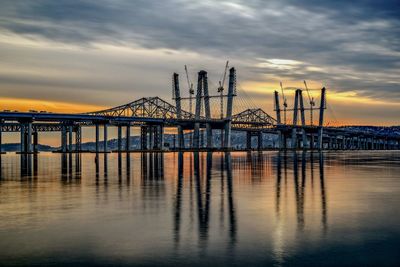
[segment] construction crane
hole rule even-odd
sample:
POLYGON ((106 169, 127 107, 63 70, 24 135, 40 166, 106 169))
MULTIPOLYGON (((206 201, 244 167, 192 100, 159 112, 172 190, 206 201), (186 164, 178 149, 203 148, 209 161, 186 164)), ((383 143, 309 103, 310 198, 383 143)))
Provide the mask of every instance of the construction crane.
POLYGON ((194 113, 192 111, 192 101, 194 93, 193 84, 193 82, 192 84, 189 78, 187 66, 185 64, 185 70, 188 87, 189 93, 189 109, 190 113, 194 113))
POLYGON ((284 90, 282 84, 282 82, 280 82, 280 84, 282 95, 283 100, 284 112, 284 124, 286 124, 286 117, 287 105, 288 107, 287 103, 287 100, 284 94, 284 90))
POLYGON ((228 67, 229 61, 227 61, 225 67, 225 69, 223 75, 222 81, 219 81, 219 86, 217 90, 220 95, 220 118, 223 119, 223 97, 224 85, 226 77, 226 75, 228 67))
POLYGON ((313 126, 313 111, 315 104, 314 98, 311 95, 306 82, 304 79, 304 83, 307 93, 310 105, 310 125, 313 126))

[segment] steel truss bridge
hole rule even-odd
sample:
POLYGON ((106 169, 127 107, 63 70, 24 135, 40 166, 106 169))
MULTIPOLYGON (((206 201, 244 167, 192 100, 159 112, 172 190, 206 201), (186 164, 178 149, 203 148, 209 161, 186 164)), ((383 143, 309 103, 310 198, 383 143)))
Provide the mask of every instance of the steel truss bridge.
POLYGON ((319 124, 315 126, 306 125, 304 111, 308 109, 304 107, 301 89, 296 90, 293 112, 293 123, 289 125, 281 121, 281 110, 278 93, 275 91, 275 103, 276 119, 260 108, 249 108, 236 114, 232 114, 234 99, 236 95, 236 75, 235 68, 230 68, 229 75, 226 114, 223 118, 215 118, 211 116, 209 99, 215 96, 209 95, 208 88, 207 72, 200 70, 197 88, 195 114, 181 109, 181 101, 186 98, 180 97, 179 78, 178 74, 173 74, 173 86, 175 105, 169 103, 158 97, 145 97, 123 105, 104 110, 79 114, 67 114, 44 112, 14 112, 6 111, 0 112, 0 153, 2 132, 20 132, 20 153, 34 153, 38 151, 38 138, 39 132, 61 132, 61 145, 60 152, 82 152, 81 145, 82 127, 95 127, 95 152, 109 152, 108 143, 108 127, 118 127, 117 151, 131 152, 131 127, 140 127, 141 150, 164 150, 164 128, 173 128, 177 129, 176 140, 172 148, 179 150, 190 149, 196 150, 203 149, 220 149, 231 150, 231 131, 246 132, 246 149, 252 149, 252 136, 257 137, 258 141, 257 149, 263 149, 263 134, 271 134, 276 135, 276 142, 268 148, 283 149, 400 149, 400 136, 379 134, 371 132, 357 131, 343 127, 327 127, 323 126, 324 112, 326 104, 324 87, 321 91, 321 103, 319 109, 319 124), (214 148, 213 135, 220 133, 221 145, 214 148), (100 126, 103 131, 103 147, 100 149, 100 126), (125 132, 125 145, 123 148, 123 128, 125 132), (190 142, 184 137, 190 134, 190 142), (205 132, 206 142, 202 141, 205 132), (204 105, 204 114, 200 111, 204 105))

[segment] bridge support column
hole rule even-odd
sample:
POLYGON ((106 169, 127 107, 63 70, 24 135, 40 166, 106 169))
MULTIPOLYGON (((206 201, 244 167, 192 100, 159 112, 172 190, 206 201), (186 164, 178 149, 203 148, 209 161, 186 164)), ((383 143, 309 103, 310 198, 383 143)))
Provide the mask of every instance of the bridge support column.
POLYGON ((82 135, 82 130, 81 126, 78 125, 75 130, 75 151, 77 152, 81 152, 82 135))
POLYGON ((61 152, 64 153, 66 152, 67 146, 67 130, 65 125, 63 125, 61 131, 61 152))
POLYGON ((182 126, 178 126, 177 128, 178 132, 178 148, 180 149, 184 149, 185 147, 184 133, 183 132, 182 126))
POLYGON ((224 134, 223 129, 220 129, 220 148, 223 148, 224 146, 224 134))
POLYGON ((119 125, 117 127, 117 151, 120 152, 122 151, 122 127, 123 126, 119 125))
POLYGON ((2 123, 0 123, 0 154, 3 152, 2 147, 2 123))
POLYGON ((286 150, 287 150, 288 137, 286 133, 284 133, 283 136, 283 149, 286 150))
POLYGON ((200 147, 203 148, 204 148, 204 138, 205 132, 202 128, 200 131, 200 147))
POLYGON ((104 140, 103 145, 103 150, 104 152, 108 152, 108 139, 107 124, 104 124, 103 128, 104 132, 103 137, 104 140))
POLYGON ((152 140, 153 145, 152 148, 158 150, 162 149, 163 131, 162 126, 160 125, 156 125, 152 127, 153 129, 153 142, 152 140))
POLYGON ((68 152, 72 152, 73 138, 72 126, 68 126, 68 152))
POLYGON ((251 150, 252 146, 252 136, 250 131, 247 131, 246 134, 246 148, 247 150, 251 150))
POLYGON ((140 137, 141 145, 141 150, 145 150, 148 149, 147 144, 147 127, 145 126, 141 126, 141 139, 140 137))
POLYGON ((315 145, 314 135, 312 132, 310 136, 309 148, 312 150, 314 149, 315 145))
POLYGON ((149 140, 148 145, 149 143, 149 149, 154 149, 154 126, 149 126, 149 140))
POLYGON ((36 129, 33 133, 33 151, 34 153, 38 153, 38 132, 36 129))
POLYGON ((283 149, 284 147, 283 143, 284 139, 284 138, 281 131, 278 131, 278 135, 277 140, 278 144, 277 145, 279 150, 283 149))
POLYGON ((21 123, 20 124, 20 153, 23 153, 25 150, 25 125, 21 123))
POLYGON ((32 151, 32 124, 30 121, 28 124, 27 122, 27 127, 26 144, 26 151, 27 153, 31 153, 32 151))
POLYGON ((159 125, 157 128, 158 128, 158 149, 163 150, 164 146, 164 129, 163 125, 159 125))
POLYGON ((258 150, 262 150, 263 148, 263 134, 264 133, 260 132, 258 134, 258 150))
POLYGON ((192 148, 194 147, 194 142, 193 144, 194 136, 194 130, 192 131, 190 131, 189 136, 189 143, 190 141, 189 147, 192 148))
POLYGON ((131 142, 130 138, 131 140, 130 135, 130 126, 129 123, 126 127, 126 146, 125 148, 128 153, 130 150, 130 140, 131 142))
POLYGON ((193 148, 199 149, 198 148, 200 147, 200 143, 199 140, 200 136, 199 136, 200 134, 199 123, 195 123, 195 127, 193 135, 193 148))
POLYGON ((95 127, 95 152, 98 153, 99 153, 99 124, 96 124, 95 127))

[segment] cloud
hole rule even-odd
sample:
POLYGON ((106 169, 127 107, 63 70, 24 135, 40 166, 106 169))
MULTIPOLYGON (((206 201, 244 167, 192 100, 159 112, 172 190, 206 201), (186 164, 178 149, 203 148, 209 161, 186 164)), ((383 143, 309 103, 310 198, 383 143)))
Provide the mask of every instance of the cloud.
POLYGON ((67 90, 70 94, 68 101, 78 100, 89 103, 104 105, 111 95, 115 96, 115 102, 125 100, 123 96, 135 86, 135 94, 145 94, 150 91, 161 96, 170 97, 169 76, 172 71, 182 71, 182 65, 189 64, 193 71, 204 67, 211 73, 215 73, 214 83, 218 83, 226 58, 239 69, 238 75, 243 83, 256 82, 275 83, 280 80, 299 81, 300 86, 303 79, 319 82, 337 92, 356 92, 359 96, 372 98, 394 103, 400 103, 400 35, 399 2, 392 0, 382 2, 372 1, 318 1, 314 0, 236 1, 195 1, 177 0, 155 1, 116 1, 106 0, 90 1, 46 0, 34 1, 23 0, 19 1, 3 1, 0 13, 0 56, 5 59, 0 62, 1 92, 10 87, 15 88, 12 96, 27 94, 27 86, 32 85, 42 98, 57 99, 67 90))

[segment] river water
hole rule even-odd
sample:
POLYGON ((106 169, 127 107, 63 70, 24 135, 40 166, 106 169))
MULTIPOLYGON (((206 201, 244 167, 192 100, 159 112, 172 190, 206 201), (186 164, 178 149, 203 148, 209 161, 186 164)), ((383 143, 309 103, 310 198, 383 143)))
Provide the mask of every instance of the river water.
POLYGON ((226 265, 243 266, 400 266, 400 151, 367 152, 316 153, 270 152, 195 153, 99 154, 66 155, 49 153, 25 156, 10 153, 1 156, 0 197, 0 266, 110 266, 114 265, 139 266, 222 266, 226 265))

